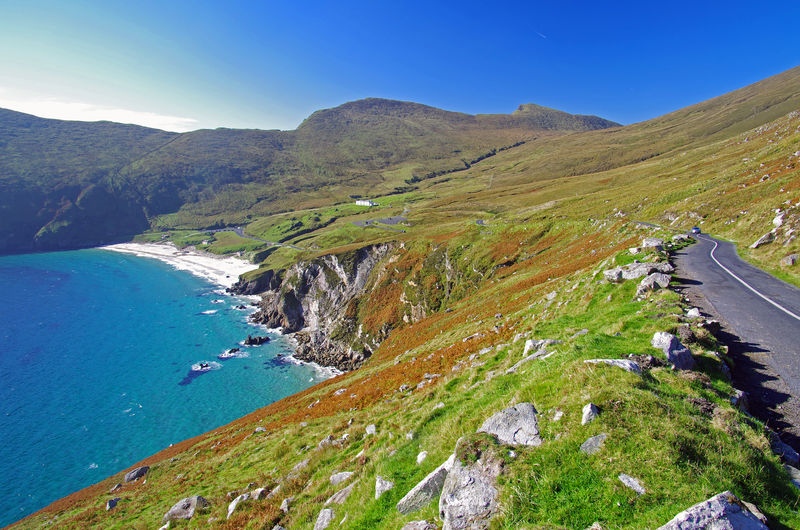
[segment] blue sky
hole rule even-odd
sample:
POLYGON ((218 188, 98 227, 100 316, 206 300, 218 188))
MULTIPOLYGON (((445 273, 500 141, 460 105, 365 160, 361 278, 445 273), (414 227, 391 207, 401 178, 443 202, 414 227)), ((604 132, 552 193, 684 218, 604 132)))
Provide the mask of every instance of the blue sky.
POLYGON ((476 2, 399 1, 395 2, 228 0, 223 2, 126 0, 0 0, 0 106, 47 117, 91 120, 108 119, 180 131, 214 127, 292 129, 315 110, 366 97, 401 99, 467 113, 510 113, 521 103, 535 103, 574 113, 594 114, 626 124, 645 120, 727 92, 800 65, 800 1, 765 2, 637 2, 518 1, 476 2))

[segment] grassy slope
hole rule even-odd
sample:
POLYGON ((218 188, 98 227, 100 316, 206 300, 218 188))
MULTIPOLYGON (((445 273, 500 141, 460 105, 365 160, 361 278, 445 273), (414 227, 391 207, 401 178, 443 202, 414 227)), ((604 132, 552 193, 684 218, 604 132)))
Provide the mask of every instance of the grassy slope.
MULTIPOLYGON (((701 373, 680 373, 657 367, 641 378, 608 367, 584 365, 583 359, 657 353, 648 344, 654 331, 675 329, 683 310, 676 295, 663 292, 643 302, 633 301, 634 284, 610 285, 600 282, 600 270, 631 259, 625 250, 654 231, 637 228, 635 221, 654 222, 682 230, 698 222, 707 230, 747 244, 771 228, 775 208, 800 201, 800 176, 790 157, 800 149, 800 117, 788 113, 782 93, 798 94, 796 71, 787 77, 647 123, 619 129, 532 142, 474 165, 470 170, 426 180, 415 193, 394 196, 376 210, 342 215, 320 229, 293 237, 285 231, 287 217, 264 217, 251 227, 260 234, 281 234, 292 247, 281 247, 266 259, 272 265, 377 240, 406 241, 408 266, 425 273, 423 249, 448 248, 464 269, 480 271, 472 287, 444 301, 447 309, 395 330, 364 367, 262 409, 234 423, 153 456, 147 483, 124 486, 119 507, 107 514, 102 507, 119 475, 59 502, 23 522, 21 527, 38 527, 54 520, 60 527, 153 528, 175 500, 198 493, 212 501, 211 512, 179 527, 205 527, 210 516, 223 528, 271 528, 277 521, 289 528, 311 528, 325 500, 337 490, 327 479, 334 471, 355 471, 356 489, 344 505, 333 507, 346 528, 398 528, 407 520, 436 517, 435 502, 414 516, 403 517, 393 508, 398 499, 452 452, 458 437, 470 436, 488 415, 515 402, 532 401, 539 411, 545 444, 508 459, 501 481, 502 512, 494 525, 501 528, 584 528, 599 520, 606 528, 654 528, 694 503, 727 488, 757 505, 780 527, 799 528, 798 497, 770 449, 760 424, 735 410, 727 400, 732 390, 720 373, 712 338, 691 345, 701 364, 701 373), (551 358, 526 365, 515 375, 504 371, 522 357, 520 335, 563 340, 551 358), (282 483, 281 496, 243 504, 226 523, 227 492, 244 489, 250 482, 269 488, 282 483), (352 221, 403 214, 409 219, 403 234, 383 226, 359 228, 352 221), (576 450, 586 438, 601 431, 610 435, 602 452, 592 458, 576 450), (640 498, 616 480, 620 472, 638 477, 649 493, 640 498), (601 406, 599 420, 581 427, 580 408, 589 400, 601 406), (763 122, 740 110, 763 100, 780 102, 764 111, 763 122), (396 487, 379 500, 373 500, 377 475, 394 481, 396 487), (327 435, 339 439, 350 436, 338 446, 316 447, 327 435), (278 509, 285 495, 296 498, 288 515, 278 509), (309 465, 290 478, 291 467, 308 458, 309 465), (365 425, 377 424, 377 436, 364 436, 365 425), (424 449, 429 457, 419 466, 415 457, 424 449), (551 420, 556 409, 565 412, 560 422, 551 420)), ((799 249, 795 241, 754 251, 749 257, 776 270, 781 256, 799 249)), ((799 274, 790 268, 785 274, 796 282, 799 274)), ((317 212, 321 220, 331 213, 330 207, 317 212)), ((384 293, 398 295, 386 281, 384 293)), ((296 217, 312 220, 311 212, 296 217)))

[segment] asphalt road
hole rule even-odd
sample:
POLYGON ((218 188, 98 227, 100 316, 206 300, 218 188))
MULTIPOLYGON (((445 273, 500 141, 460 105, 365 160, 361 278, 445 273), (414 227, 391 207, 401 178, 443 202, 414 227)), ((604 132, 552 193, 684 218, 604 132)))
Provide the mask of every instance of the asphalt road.
POLYGON ((738 256, 734 245, 701 234, 696 237, 697 243, 677 252, 674 257, 681 290, 703 311, 723 322, 723 334, 721 338, 730 348, 730 354, 735 364, 734 385, 750 394, 750 401, 755 413, 781 434, 784 440, 800 449, 800 290, 742 261, 738 256))

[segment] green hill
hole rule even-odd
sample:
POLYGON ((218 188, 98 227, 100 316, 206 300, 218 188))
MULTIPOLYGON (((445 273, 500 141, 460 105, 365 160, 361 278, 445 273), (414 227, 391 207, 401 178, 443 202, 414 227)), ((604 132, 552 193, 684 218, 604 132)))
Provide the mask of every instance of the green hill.
MULTIPOLYGON (((441 525, 438 493, 413 512, 398 511, 398 501, 453 454, 459 468, 481 465, 497 476, 489 528, 658 528, 682 510, 726 490, 759 507, 774 528, 800 528, 799 493, 776 454, 764 424, 734 406, 727 351, 700 321, 686 318, 686 301, 668 289, 637 296, 636 282, 610 283, 602 271, 634 262, 664 262, 665 254, 641 248, 643 238, 684 233, 693 225, 739 243, 740 250, 774 228, 774 242, 746 252, 747 258, 799 284, 798 268, 779 264, 782 258, 799 252, 800 208, 800 68, 751 86, 641 124, 587 131, 559 113, 535 118, 539 130, 520 125, 513 116, 545 112, 529 105, 510 117, 465 116, 413 104, 368 100, 313 114, 294 132, 201 131, 178 136, 171 144, 146 156, 148 167, 180 157, 230 134, 243 154, 267 137, 283 146, 259 164, 195 181, 187 164, 178 196, 181 210, 150 218, 177 243, 188 238, 175 227, 197 227, 208 221, 242 220, 244 237, 228 231, 204 235, 209 251, 248 250, 263 266, 242 278, 239 289, 264 293, 258 319, 295 326, 300 348, 360 367, 201 436, 182 442, 139 463, 150 467, 145 479, 124 483, 122 472, 60 501, 19 523, 20 528, 153 528, 178 500, 200 494, 210 506, 187 521, 172 522, 170 528, 312 528, 326 514, 341 528, 398 528, 420 519, 441 525), (537 410, 539 445, 510 447, 477 430, 498 411, 528 402, 537 410), (673 370, 650 341, 659 330, 682 335, 699 366, 694 370, 673 370), (642 374, 584 361, 600 358, 640 362, 642 374), (582 422, 582 409, 593 402, 600 414, 590 423, 582 422), (571 122, 572 132, 547 132, 542 124, 571 122), (376 207, 356 207, 349 195, 374 198, 376 207), (622 475, 634 477, 645 493, 625 485, 622 475), (580 449, 590 438, 600 445, 594 454, 580 449), (230 503, 245 492, 240 504, 228 515, 230 503), (376 496, 376 483, 394 487, 376 496), (772 223, 778 209, 783 214, 780 228, 772 223), (119 499, 114 510, 104 509, 111 498, 119 499), (303 331, 304 318, 318 324, 303 331)), ((135 181, 146 172, 132 162, 118 173, 122 183, 135 181)), ((225 149, 205 162, 219 169, 225 149)))

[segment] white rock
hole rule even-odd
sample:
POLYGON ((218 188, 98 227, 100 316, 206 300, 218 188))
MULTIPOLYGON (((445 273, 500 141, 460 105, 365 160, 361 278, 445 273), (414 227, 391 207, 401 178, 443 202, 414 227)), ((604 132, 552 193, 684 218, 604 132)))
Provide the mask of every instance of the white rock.
POLYGON ((227 512, 227 519, 230 519, 236 508, 240 503, 250 499, 250 493, 245 493, 238 496, 229 504, 227 512))
POLYGON ((657 530, 702 530, 709 529, 732 530, 767 530, 767 526, 754 514, 749 510, 745 504, 729 491, 725 491, 707 500, 697 504, 675 516, 672 520, 657 530))
POLYGON ((541 445, 542 440, 539 434, 537 412, 532 403, 521 403, 505 409, 488 418, 478 430, 478 432, 486 432, 497 437, 500 442, 509 445, 519 445, 536 446, 541 445))
POLYGON ((416 460, 417 464, 418 465, 419 465, 426 459, 428 454, 427 451, 421 451, 417 456, 416 460))
POLYGON ((582 412, 582 417, 581 424, 585 425, 591 422, 597 417, 599 413, 599 409, 596 405, 592 403, 588 403, 583 407, 582 412))
POLYGON ((326 508, 321 510, 316 521, 314 526, 314 530, 323 530, 327 529, 330 524, 333 520, 335 516, 334 510, 326 508))
POLYGON ((334 486, 346 481, 355 473, 347 471, 345 472, 341 472, 333 474, 330 478, 330 483, 334 486))
POLYGON ((623 473, 618 476, 619 480, 627 487, 635 491, 638 495, 642 495, 646 493, 645 488, 641 485, 637 479, 628 475, 623 473))
POLYGON ((379 499, 384 493, 394 488, 394 482, 387 480, 380 476, 376 476, 375 493, 375 500, 379 499))

